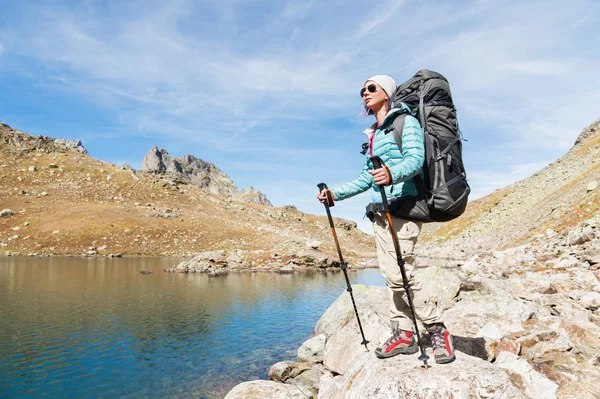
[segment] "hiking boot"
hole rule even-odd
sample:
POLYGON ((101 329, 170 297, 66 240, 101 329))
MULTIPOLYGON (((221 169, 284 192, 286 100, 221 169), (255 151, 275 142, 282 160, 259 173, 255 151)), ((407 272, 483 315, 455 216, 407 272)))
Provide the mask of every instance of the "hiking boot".
POLYGON ((435 323, 426 326, 428 332, 431 336, 431 342, 436 363, 441 364, 449 363, 455 360, 455 357, 452 337, 443 323, 435 323))
POLYGON ((400 354, 415 354, 418 350, 418 346, 414 334, 410 331, 400 329, 397 322, 392 321, 392 336, 386 340, 384 344, 376 349, 375 353, 378 358, 388 358, 400 354))

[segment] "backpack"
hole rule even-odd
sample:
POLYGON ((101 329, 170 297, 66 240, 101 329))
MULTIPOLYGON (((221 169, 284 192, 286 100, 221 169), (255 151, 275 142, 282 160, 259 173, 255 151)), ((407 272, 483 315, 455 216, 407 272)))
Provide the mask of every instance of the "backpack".
MULTIPOLYGON (((404 102, 419 121, 423 129, 425 145, 425 159, 422 173, 413 178, 420 196, 411 198, 395 198, 390 204, 390 212, 396 216, 427 222, 443 222, 451 220, 463 214, 466 208, 470 191, 462 158, 462 139, 448 81, 445 77, 438 73, 425 69, 419 71, 411 78, 397 88, 394 98, 394 103, 404 102)), ((398 147, 402 150, 402 132, 406 115, 401 113, 391 126, 398 147)))

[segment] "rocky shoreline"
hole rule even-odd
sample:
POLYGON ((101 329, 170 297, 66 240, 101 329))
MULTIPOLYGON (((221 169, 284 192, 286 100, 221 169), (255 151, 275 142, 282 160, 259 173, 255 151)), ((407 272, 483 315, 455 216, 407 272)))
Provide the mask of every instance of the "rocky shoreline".
MULTIPOLYGON (((418 398, 571 398, 599 398, 600 388, 600 214, 560 234, 551 230, 535 237, 525 245, 501 251, 492 251, 450 260, 444 265, 429 265, 422 258, 415 276, 444 311, 444 320, 453 335, 457 356, 456 362, 439 366, 432 361, 429 369, 424 369, 417 355, 396 357, 384 360, 377 359, 372 351, 390 334, 387 319, 387 293, 384 287, 354 286, 354 294, 367 339, 371 340, 368 353, 363 346, 349 295, 345 292, 331 305, 315 326, 313 337, 298 348, 298 358, 274 364, 269 371, 269 381, 250 381, 238 385, 229 392, 225 399, 276 398, 360 399, 405 397, 418 398)), ((434 255, 458 255, 464 252, 455 248, 440 248, 434 255)), ((428 345, 429 338, 426 334, 423 341, 428 345)))
MULTIPOLYGON (((164 270, 165 272, 188 273, 205 273, 212 277, 238 272, 274 272, 285 274, 306 271, 323 271, 336 272, 341 270, 339 261, 332 258, 318 250, 318 243, 313 243, 311 247, 292 254, 273 253, 268 256, 269 261, 265 261, 265 250, 248 251, 236 249, 230 251, 222 250, 203 252, 170 268, 164 270)), ((350 266, 353 270, 377 267, 375 258, 361 260, 350 266)))

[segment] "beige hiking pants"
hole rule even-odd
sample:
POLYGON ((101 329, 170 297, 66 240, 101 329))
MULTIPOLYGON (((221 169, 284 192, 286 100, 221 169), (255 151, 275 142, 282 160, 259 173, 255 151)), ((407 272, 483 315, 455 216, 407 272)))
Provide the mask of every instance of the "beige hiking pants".
MULTIPOLYGON (((399 328, 410 331, 414 331, 410 309, 404 292, 402 275, 398 263, 392 238, 385 213, 374 213, 373 226, 376 242, 379 267, 380 271, 386 280, 390 297, 390 320, 398 322, 399 328)), ((416 315, 424 324, 428 324, 442 322, 441 313, 428 295, 424 293, 420 284, 414 280, 412 275, 414 259, 414 248, 421 230, 422 223, 409 221, 392 216, 392 220, 397 236, 402 255, 405 262, 405 268, 409 283, 416 315)))

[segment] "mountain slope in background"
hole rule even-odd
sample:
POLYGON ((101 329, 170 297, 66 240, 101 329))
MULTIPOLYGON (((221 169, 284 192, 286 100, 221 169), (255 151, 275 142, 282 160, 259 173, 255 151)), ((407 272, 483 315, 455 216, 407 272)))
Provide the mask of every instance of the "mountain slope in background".
MULTIPOLYGON (((255 263, 272 262, 274 256, 281 259, 315 247, 337 259, 327 219, 323 216, 305 214, 290 206, 280 208, 238 201, 182 182, 169 175, 138 171, 97 160, 74 147, 48 137, 28 135, 0 123, 0 210, 4 210, 0 219, 0 254, 77 255, 105 255, 118 253, 125 255, 189 255, 212 250, 239 250, 253 253, 255 263)), ((349 260, 373 255, 372 238, 358 230, 353 222, 336 219, 339 234, 349 260)))
POLYGON ((447 243, 466 251, 500 249, 519 245, 537 235, 546 233, 549 229, 559 232, 595 215, 600 210, 600 188, 596 187, 600 179, 600 119, 583 130, 568 153, 532 176, 498 190, 482 198, 470 202, 464 215, 453 221, 441 224, 427 224, 423 230, 422 239, 433 244, 447 243))
MULTIPOLYGON (((0 207, 11 209, 14 214, 0 218, 0 252, 19 254, 80 254, 104 248, 103 253, 154 255, 190 254, 217 249, 269 249, 274 251, 304 246, 307 240, 321 241, 326 250, 335 255, 326 219, 297 211, 294 207, 275 208, 253 203, 243 203, 235 200, 254 202, 261 193, 252 190, 237 191, 228 176, 212 165, 190 156, 185 159, 169 158, 167 151, 152 148, 153 160, 146 160, 145 167, 150 172, 136 171, 90 158, 79 143, 32 136, 1 124, 0 129, 0 207)), ((600 128, 600 119, 583 131, 567 154, 532 176, 470 203, 465 214, 453 222, 425 225, 417 251, 434 251, 440 248, 454 248, 470 253, 521 245, 537 235, 562 231, 596 215, 600 207, 600 128)), ((349 257, 365 254, 373 255, 372 238, 354 228, 354 222, 342 221, 343 249, 350 248, 349 257)))

